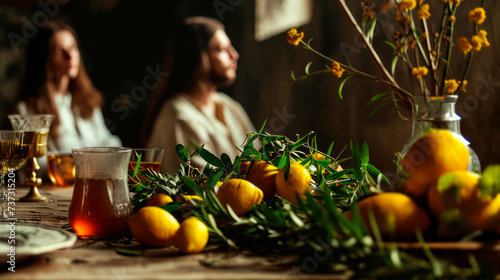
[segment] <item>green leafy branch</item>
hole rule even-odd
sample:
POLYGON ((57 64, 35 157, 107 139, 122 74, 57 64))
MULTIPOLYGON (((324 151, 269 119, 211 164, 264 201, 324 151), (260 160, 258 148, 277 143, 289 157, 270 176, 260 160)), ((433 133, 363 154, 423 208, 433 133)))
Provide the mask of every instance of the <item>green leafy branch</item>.
MULTIPOLYGON (((353 157, 346 159, 339 159, 345 148, 334 158, 332 154, 334 143, 330 145, 328 151, 324 153, 318 150, 316 140, 312 132, 293 140, 281 135, 270 135, 264 132, 265 123, 259 132, 249 134, 242 148, 241 155, 232 160, 227 155, 215 156, 201 146, 190 155, 184 146, 178 145, 175 150, 183 162, 176 174, 157 173, 153 172, 145 173, 146 179, 131 185, 135 210, 155 192, 166 192, 172 194, 189 192, 203 198, 203 201, 191 200, 193 206, 187 207, 179 203, 174 202, 161 207, 178 216, 195 215, 207 225, 211 236, 210 242, 244 254, 283 255, 295 255, 299 260, 317 255, 324 256, 318 264, 318 271, 343 272, 359 277, 386 278, 425 277, 443 278, 454 276, 466 277, 479 275, 488 269, 480 269, 471 258, 471 268, 459 268, 445 261, 437 260, 427 248, 422 238, 420 241, 427 259, 418 258, 399 249, 394 243, 382 241, 373 217, 370 224, 372 235, 368 231, 357 208, 357 201, 372 193, 382 180, 388 179, 369 163, 369 147, 365 142, 360 146, 353 140, 349 146, 353 157), (263 160, 282 168, 289 168, 290 163, 299 162, 308 168, 314 180, 313 186, 321 195, 309 193, 296 206, 277 196, 269 202, 255 205, 243 216, 236 215, 230 206, 224 207, 216 197, 216 187, 219 182, 235 178, 244 178, 246 174, 240 174, 240 163, 249 160, 263 160), (190 159, 195 156, 200 156, 208 163, 202 172, 189 166, 190 159), (339 163, 346 164, 352 160, 353 168, 340 170, 339 163), (352 211, 352 220, 343 214, 347 211, 352 211), (324 158, 315 158, 320 153, 324 158)), ((205 265, 210 265, 210 261, 205 261, 205 265)))

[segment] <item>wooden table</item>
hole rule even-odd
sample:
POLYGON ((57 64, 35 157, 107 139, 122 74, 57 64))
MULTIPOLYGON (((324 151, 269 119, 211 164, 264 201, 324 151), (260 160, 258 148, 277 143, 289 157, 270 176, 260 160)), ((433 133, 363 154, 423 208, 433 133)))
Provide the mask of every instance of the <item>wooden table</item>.
MULTIPOLYGON (((103 241, 87 241, 78 239, 72 248, 63 249, 34 256, 20 263, 16 263, 15 272, 9 272, 6 265, 1 265, 0 279, 62 279, 66 280, 75 279, 232 279, 348 279, 345 275, 308 274, 306 278, 288 265, 289 259, 274 258, 247 257, 209 248, 198 254, 182 254, 173 246, 161 249, 154 249, 146 250, 142 256, 129 256, 118 254, 111 245, 103 241), (211 263, 211 268, 201 264, 206 262, 211 263)), ((43 202, 22 202, 16 201, 15 214, 18 224, 39 224, 57 228, 71 229, 67 218, 73 187, 42 186, 39 191, 48 199, 43 202)), ((20 198, 26 194, 28 189, 22 186, 16 186, 16 197, 20 198)))
MULTIPOLYGON (((130 256, 118 254, 114 247, 104 241, 87 241, 78 239, 71 248, 63 249, 34 256, 20 263, 16 263, 15 273, 9 272, 4 263, 1 267, 0 279, 142 279, 284 279, 348 279, 348 276, 340 274, 304 274, 300 272, 290 264, 290 259, 283 258, 261 257, 249 257, 219 250, 215 248, 207 248, 204 252, 197 254, 182 254, 173 246, 161 249, 149 249, 139 256, 130 256), (210 267, 203 264, 210 263, 210 267)), ((16 201, 16 209, 17 224, 37 224, 70 230, 67 218, 73 187, 64 187, 44 186, 39 190, 48 199, 43 202, 22 202, 16 201)), ((470 247, 447 251, 450 255, 463 260, 469 251, 492 260, 495 268, 500 269, 500 244, 496 243, 485 246, 479 243, 472 243, 463 244, 470 247)), ((21 186, 16 186, 16 198, 24 196, 28 189, 21 186)), ((429 244, 431 248, 439 249, 440 244, 429 244)))

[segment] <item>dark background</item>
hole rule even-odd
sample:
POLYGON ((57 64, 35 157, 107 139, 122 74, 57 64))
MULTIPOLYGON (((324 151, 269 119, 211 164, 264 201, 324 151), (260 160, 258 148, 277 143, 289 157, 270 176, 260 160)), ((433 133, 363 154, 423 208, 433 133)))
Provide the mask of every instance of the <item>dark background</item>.
MULTIPOLYGON (((153 91, 151 86, 156 82, 152 74, 162 67, 168 48, 169 37, 177 21, 187 16, 204 15, 219 19, 226 27, 227 34, 240 55, 237 81, 233 86, 222 90, 242 104, 258 129, 267 119, 267 129, 270 133, 286 135, 292 138, 314 130, 320 149, 326 151, 331 142, 335 142, 333 155, 340 152, 353 138, 360 144, 366 141, 370 149, 370 162, 391 178, 395 172, 394 154, 401 149, 411 130, 410 122, 401 120, 391 106, 385 107, 368 121, 368 117, 378 104, 368 104, 371 97, 387 90, 374 84, 353 78, 345 85, 342 100, 338 96, 339 79, 327 74, 314 77, 311 81, 297 84, 291 88, 282 85, 291 81, 290 74, 292 70, 299 76, 303 74, 305 65, 312 60, 311 70, 323 69, 326 61, 300 47, 291 46, 285 40, 286 32, 261 42, 254 40, 255 1, 200 0, 168 1, 99 0, 43 1, 43 3, 60 3, 50 18, 64 21, 74 27, 78 35, 83 59, 89 75, 97 88, 103 92, 106 100, 103 110, 109 129, 121 138, 125 146, 135 147, 142 146, 140 132, 148 101, 153 91), (215 5, 221 2, 227 4, 230 9, 218 12, 215 5)), ((483 166, 500 162, 500 128, 498 121, 500 79, 499 70, 499 33, 494 33, 491 27, 500 25, 500 21, 493 13, 500 13, 498 1, 487 1, 488 19, 481 27, 487 31, 491 46, 477 54, 471 67, 467 94, 460 96, 458 110, 462 118, 462 132, 478 155, 483 166)), ((33 24, 44 10, 39 1, 0 1, 0 124, 3 129, 7 121, 5 115, 13 103, 22 71, 23 43, 16 48, 6 36, 10 33, 22 35, 28 21, 33 24)), ((316 49, 344 63, 350 63, 358 69, 374 74, 379 74, 367 53, 359 48, 353 30, 333 1, 315 0, 312 22, 300 28, 316 49), (346 50, 355 51, 346 56, 346 50)), ((380 33, 375 39, 387 68, 393 51, 382 42, 386 38, 380 33)), ((463 1, 461 8, 464 12, 472 9, 476 1, 463 1)), ((358 1, 349 1, 356 15, 360 14, 358 1)), ((347 148, 343 158, 351 155, 347 148)))

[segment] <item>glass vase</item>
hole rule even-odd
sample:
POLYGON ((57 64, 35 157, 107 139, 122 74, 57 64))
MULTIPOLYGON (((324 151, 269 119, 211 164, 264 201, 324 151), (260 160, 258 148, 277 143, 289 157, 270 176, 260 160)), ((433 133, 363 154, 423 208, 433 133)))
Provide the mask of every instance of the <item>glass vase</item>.
POLYGON ((431 129, 446 129, 452 131, 461 142, 466 145, 469 151, 469 160, 468 171, 479 173, 481 172, 480 162, 478 156, 470 146, 470 142, 462 136, 460 129, 460 123, 461 117, 456 114, 455 108, 458 97, 457 95, 447 95, 443 96, 428 97, 428 103, 426 104, 425 96, 416 96, 412 117, 412 132, 410 137, 405 143, 397 159, 398 167, 397 174, 398 186, 407 178, 407 174, 400 167, 399 163, 413 143, 431 129))

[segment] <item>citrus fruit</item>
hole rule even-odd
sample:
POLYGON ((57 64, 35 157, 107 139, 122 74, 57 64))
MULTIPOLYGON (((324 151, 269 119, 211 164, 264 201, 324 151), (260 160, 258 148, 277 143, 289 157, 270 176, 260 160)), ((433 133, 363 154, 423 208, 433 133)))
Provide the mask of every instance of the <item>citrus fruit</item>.
POLYGON ((263 161, 255 161, 251 166, 251 168, 247 175, 246 179, 262 190, 264 195, 263 200, 268 201, 275 196, 276 192, 275 179, 278 172, 278 168, 274 166, 263 161))
POLYGON ((325 155, 324 155, 320 153, 316 152, 312 155, 315 160, 321 160, 326 159, 325 155))
POLYGON ((285 168, 280 169, 277 175, 275 180, 276 188, 278 195, 296 205, 298 204, 297 195, 302 198, 305 198, 305 192, 312 192, 311 181, 312 183, 312 178, 309 172, 305 167, 298 163, 294 163, 290 165, 289 175, 286 181, 285 178, 285 168))
POLYGON ((146 204, 148 206, 162 206, 167 204, 173 201, 171 197, 169 195, 162 193, 156 193, 150 197, 146 204))
MULTIPOLYGON (((408 196, 402 193, 392 192, 383 192, 365 198, 359 201, 357 205, 362 219, 366 227, 371 231, 369 216, 369 211, 372 212, 379 230, 381 234, 384 238, 388 238, 392 237, 397 240, 410 240, 415 239, 415 234, 418 229, 423 233, 430 227, 430 219, 427 213, 415 202, 408 196)), ((347 218, 352 218, 352 212, 350 211, 346 213, 347 218)))
POLYGON ((442 174, 453 171, 463 171, 467 170, 469 163, 469 153, 468 149, 458 138, 455 134, 447 130, 441 129, 433 130, 427 133, 412 144, 408 151, 401 160, 400 164, 403 169, 408 174, 408 178, 402 185, 405 193, 418 200, 426 200, 427 192, 431 185, 435 183, 442 174))
POLYGON ((242 179, 238 179, 234 178, 227 181, 220 186, 218 191, 216 195, 218 199, 224 207, 230 206, 238 216, 245 214, 253 205, 261 203, 263 197, 263 193, 260 189, 250 182, 246 180, 242 179))
POLYGON ((127 222, 132 234, 137 241, 143 245, 153 247, 164 247, 170 245, 173 241, 175 234, 179 228, 179 223, 169 212, 159 207, 153 206, 145 206, 132 215, 128 217, 127 222))
POLYGON ((205 247, 208 241, 209 237, 209 233, 207 228, 205 224, 197 218, 192 216, 185 220, 181 223, 179 229, 176 234, 174 243, 182 252, 187 253, 196 253, 202 251, 205 247))
POLYGON ((189 195, 181 194, 177 194, 175 197, 175 201, 185 201, 184 205, 189 206, 195 206, 189 201, 191 200, 195 200, 202 201, 204 200, 200 197, 196 195, 189 195))
POLYGON ((430 188, 428 195, 428 202, 429 208, 439 222, 440 229, 447 233, 465 232, 475 230, 493 230, 500 227, 500 195, 493 198, 490 196, 483 198, 479 187, 480 175, 472 172, 464 171, 448 172, 439 178, 437 183, 430 188), (455 210, 456 215, 446 215, 445 212, 455 210))

